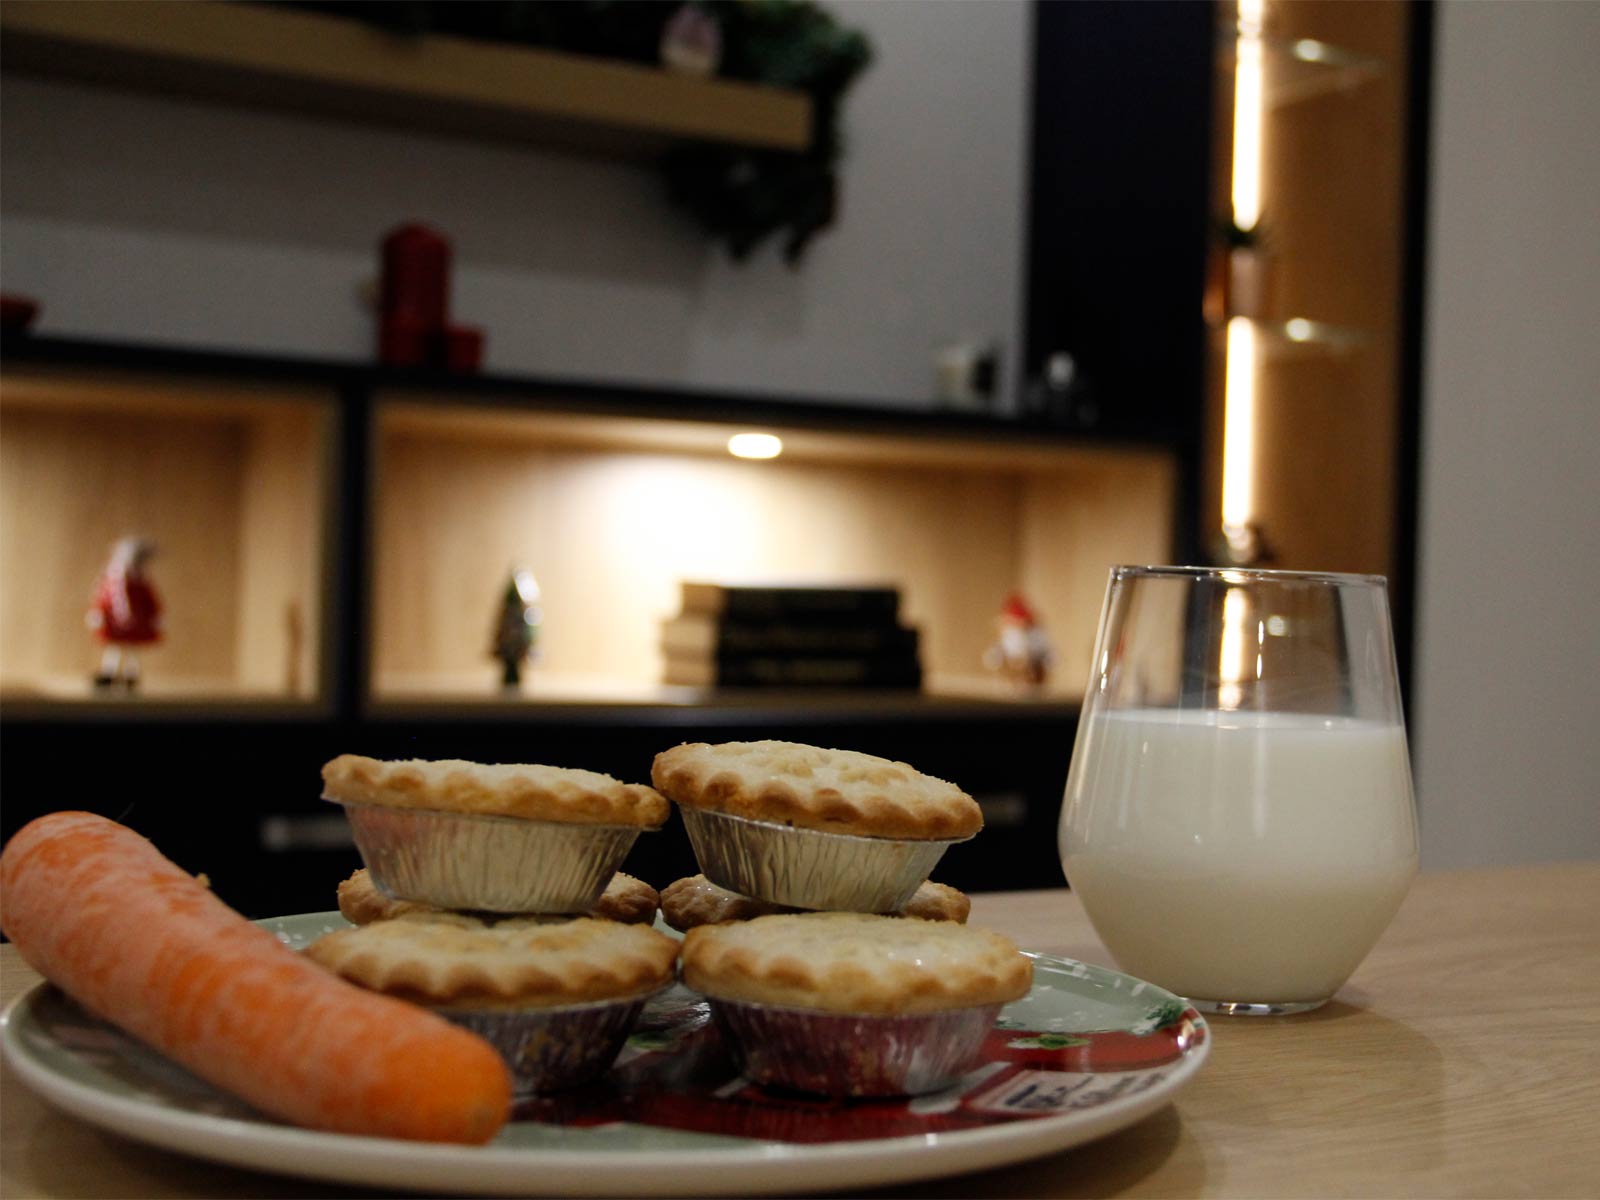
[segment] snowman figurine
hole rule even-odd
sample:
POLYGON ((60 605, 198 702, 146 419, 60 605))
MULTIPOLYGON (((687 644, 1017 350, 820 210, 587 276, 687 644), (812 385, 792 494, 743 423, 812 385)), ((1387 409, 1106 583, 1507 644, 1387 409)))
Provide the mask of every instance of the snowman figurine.
POLYGON ((161 641, 161 601, 145 570, 155 551, 155 544, 143 536, 125 536, 114 543, 110 557, 98 581, 86 620, 103 646, 101 664, 93 680, 97 688, 121 687, 130 691, 137 687, 140 671, 137 649, 161 641))

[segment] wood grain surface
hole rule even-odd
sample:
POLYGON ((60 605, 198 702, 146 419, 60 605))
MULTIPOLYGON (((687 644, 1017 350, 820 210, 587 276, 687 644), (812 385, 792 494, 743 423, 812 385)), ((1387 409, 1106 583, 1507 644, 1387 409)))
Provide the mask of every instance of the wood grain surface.
MULTIPOLYGON (((1600 911, 1600 863, 1424 874, 1374 952, 1332 1003, 1316 1013, 1292 1018, 1215 1018, 1215 1051, 1197 1079, 1171 1105, 1133 1127, 1083 1147, 1006 1169, 928 1181, 872 1194, 906 1196, 1593 1197, 1600 1180, 1600 945, 1593 920, 1600 911)), ((98 1131, 46 1107, 8 1073, 0 1073, 0 1195, 20 1197, 272 1197, 357 1196, 371 1193, 229 1169, 150 1149, 98 1131)), ((975 895, 971 922, 1004 931, 1026 948, 1111 964, 1074 895, 1060 891, 975 895)), ((7 1002, 37 980, 10 945, 0 947, 0 990, 7 1002)))
POLYGON ((838 442, 874 448, 873 460, 846 458, 816 436, 801 441, 810 452, 762 463, 740 462, 722 449, 620 447, 576 440, 589 435, 569 422, 521 412, 486 422, 481 410, 443 409, 473 419, 449 436, 407 408, 381 419, 376 472, 372 658, 378 699, 394 699, 400 679, 425 692, 429 677, 443 681, 490 670, 489 631, 512 564, 527 565, 542 586, 543 623, 536 675, 607 677, 631 689, 660 682, 659 622, 678 614, 683 579, 894 584, 902 589, 901 620, 920 629, 922 664, 930 676, 982 676, 984 652, 996 638, 994 619, 1009 592, 1020 588, 1041 618, 1056 650, 1048 695, 1054 699, 1079 697, 1087 675, 1109 567, 1114 563, 1170 561, 1175 464, 1161 453, 1031 453, 955 457, 945 448, 851 437, 838 442))

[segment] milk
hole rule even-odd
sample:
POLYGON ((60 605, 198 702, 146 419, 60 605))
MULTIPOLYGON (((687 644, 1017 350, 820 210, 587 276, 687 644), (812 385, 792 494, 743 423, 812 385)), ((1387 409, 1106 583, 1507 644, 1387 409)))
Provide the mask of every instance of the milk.
POLYGON ((1299 714, 1148 709, 1090 713, 1080 731, 1069 775, 1060 826, 1062 865, 1100 936, 1124 970, 1194 999, 1256 1003, 1320 1001, 1332 995, 1357 966, 1392 919, 1417 869, 1417 837, 1404 730, 1397 724, 1299 714))

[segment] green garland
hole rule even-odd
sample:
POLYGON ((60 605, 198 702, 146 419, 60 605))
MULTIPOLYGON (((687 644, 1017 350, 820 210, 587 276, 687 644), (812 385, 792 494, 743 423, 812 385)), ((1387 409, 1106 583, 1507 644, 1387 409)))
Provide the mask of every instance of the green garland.
MULTIPOLYGON (((805 91, 813 101, 813 140, 807 151, 789 152, 698 142, 679 144, 668 151, 661 162, 670 197, 741 261, 771 235, 782 234, 785 260, 797 264, 810 240, 833 222, 837 207, 837 164, 843 151, 838 115, 843 95, 873 57, 864 34, 842 28, 813 0, 688 0, 717 22, 722 37, 719 76, 805 91)), ((357 19, 400 33, 440 33, 657 64, 663 29, 681 5, 651 0, 319 0, 297 6, 357 19)))

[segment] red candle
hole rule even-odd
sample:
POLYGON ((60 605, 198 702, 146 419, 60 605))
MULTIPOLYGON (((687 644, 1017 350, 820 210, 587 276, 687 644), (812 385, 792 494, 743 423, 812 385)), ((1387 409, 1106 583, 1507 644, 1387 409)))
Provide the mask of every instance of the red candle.
POLYGON ((438 232, 420 224, 406 224, 392 231, 382 242, 381 316, 385 324, 399 317, 432 332, 442 332, 448 319, 448 286, 451 252, 450 243, 438 232))

